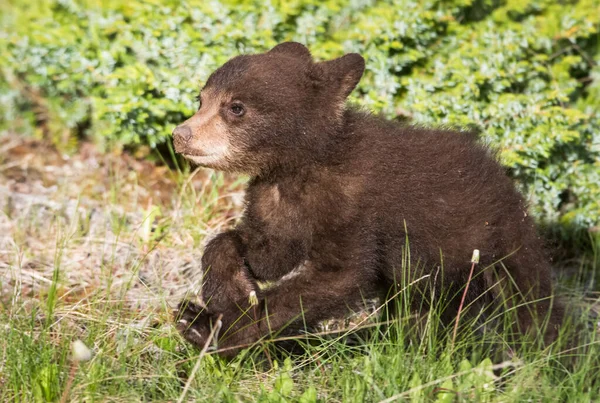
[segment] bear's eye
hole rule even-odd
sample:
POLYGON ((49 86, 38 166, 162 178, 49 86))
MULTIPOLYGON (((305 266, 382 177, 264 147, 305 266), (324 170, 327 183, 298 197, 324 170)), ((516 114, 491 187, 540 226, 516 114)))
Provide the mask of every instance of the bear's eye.
POLYGON ((244 115, 245 111, 245 110, 242 104, 236 102, 236 103, 231 104, 230 109, 231 113, 239 117, 244 115))
POLYGON ((202 105, 202 100, 200 95, 197 95, 195 98, 195 99, 198 103, 198 109, 200 109, 202 105))

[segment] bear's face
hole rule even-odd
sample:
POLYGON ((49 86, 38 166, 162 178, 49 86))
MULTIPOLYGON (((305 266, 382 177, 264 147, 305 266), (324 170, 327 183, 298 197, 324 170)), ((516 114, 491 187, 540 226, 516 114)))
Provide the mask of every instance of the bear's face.
POLYGON ((308 49, 299 43, 287 42, 277 46, 267 53, 255 55, 244 55, 233 58, 217 70, 210 76, 200 94, 200 108, 193 116, 175 129, 173 133, 175 150, 196 164, 221 170, 257 174, 272 168, 306 158, 305 153, 316 155, 325 147, 327 137, 339 127, 346 98, 358 82, 364 70, 364 60, 358 54, 350 54, 332 61, 314 63, 308 49))

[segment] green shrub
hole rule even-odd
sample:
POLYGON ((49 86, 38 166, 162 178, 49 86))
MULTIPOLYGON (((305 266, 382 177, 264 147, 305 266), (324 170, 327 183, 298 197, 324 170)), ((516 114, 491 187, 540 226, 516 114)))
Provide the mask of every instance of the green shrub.
POLYGON ((500 150, 501 159, 529 197, 535 215, 546 222, 586 228, 600 223, 600 50, 599 46, 600 2, 596 0, 567 1, 541 0, 445 0, 412 0, 380 1, 367 0, 217 1, 74 1, 66 0, 11 1, 3 5, 0 37, 2 80, 0 84, 0 125, 7 129, 48 137, 65 148, 73 147, 83 134, 106 147, 147 145, 154 147, 169 140, 172 127, 196 109, 194 98, 201 85, 213 69, 238 53, 262 51, 283 40, 297 40, 309 45, 317 58, 331 58, 350 51, 360 52, 367 60, 367 72, 355 95, 355 101, 391 118, 412 118, 414 123, 477 128, 488 142, 500 150))

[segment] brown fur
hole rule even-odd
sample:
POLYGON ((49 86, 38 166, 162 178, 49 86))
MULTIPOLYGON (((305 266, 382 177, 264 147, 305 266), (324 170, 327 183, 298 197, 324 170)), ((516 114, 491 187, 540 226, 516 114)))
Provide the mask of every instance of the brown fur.
MULTIPOLYGON (((467 302, 472 302, 501 304, 499 297, 519 296, 512 304, 547 298, 531 307, 519 307, 517 329, 534 332, 551 306, 550 268, 523 199, 490 152, 470 135, 450 131, 402 126, 345 106, 346 99, 364 72, 364 59, 355 53, 330 61, 315 63, 304 45, 284 42, 265 54, 237 56, 213 73, 201 94, 205 106, 173 133, 176 150, 187 156, 211 155, 210 142, 227 141, 227 153, 217 160, 199 163, 210 167, 253 175, 246 194, 246 212, 238 225, 209 242, 202 260, 205 276, 202 295, 207 307, 204 311, 188 303, 181 305, 179 329, 188 340, 202 347, 211 321, 219 314, 224 314, 218 345, 225 348, 250 343, 281 329, 292 332, 326 319, 340 317, 359 307, 366 297, 385 297, 406 273, 402 273, 406 236, 409 240, 411 268, 420 267, 422 273, 436 273, 443 253, 443 286, 459 295, 468 275, 472 250, 480 249, 483 274, 474 277, 467 302), (249 310, 248 294, 252 290, 258 293, 259 306, 249 310), (260 291, 256 281, 277 281, 275 286, 260 291), (503 258, 507 270, 494 263, 503 258), (512 287, 508 273, 517 285, 512 287)), ((560 321, 561 309, 555 306, 545 338, 553 341, 560 321)), ((459 297, 449 301, 447 315, 449 324, 456 315, 459 297)))

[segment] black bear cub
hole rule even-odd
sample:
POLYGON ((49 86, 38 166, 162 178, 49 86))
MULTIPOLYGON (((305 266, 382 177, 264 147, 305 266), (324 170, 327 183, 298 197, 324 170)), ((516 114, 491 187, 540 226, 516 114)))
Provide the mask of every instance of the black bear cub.
POLYGON ((514 323, 507 325, 517 332, 543 335, 547 343, 555 339, 563 310, 553 302, 550 269, 522 197, 490 152, 466 133, 403 126, 346 106, 346 99, 362 77, 366 64, 359 54, 348 54, 332 61, 314 62, 308 49, 299 43, 289 42, 278 45, 265 54, 237 56, 212 73, 201 92, 199 111, 173 131, 175 150, 196 164, 220 170, 251 175, 246 196, 246 209, 238 225, 209 241, 201 261, 205 279, 201 292, 202 306, 184 301, 177 312, 177 327, 188 341, 202 348, 218 316, 223 317, 217 343, 226 357, 270 334, 301 331, 323 320, 342 317, 352 310, 360 309, 366 299, 390 297, 402 278, 421 276, 414 286, 427 290, 446 290, 443 319, 452 324, 471 268, 470 259, 474 249, 480 250, 481 261, 470 285, 465 304, 479 316, 485 309, 504 307, 516 312, 514 323), (256 281, 274 284, 260 289, 256 281), (255 292, 257 301, 249 299, 255 292))

